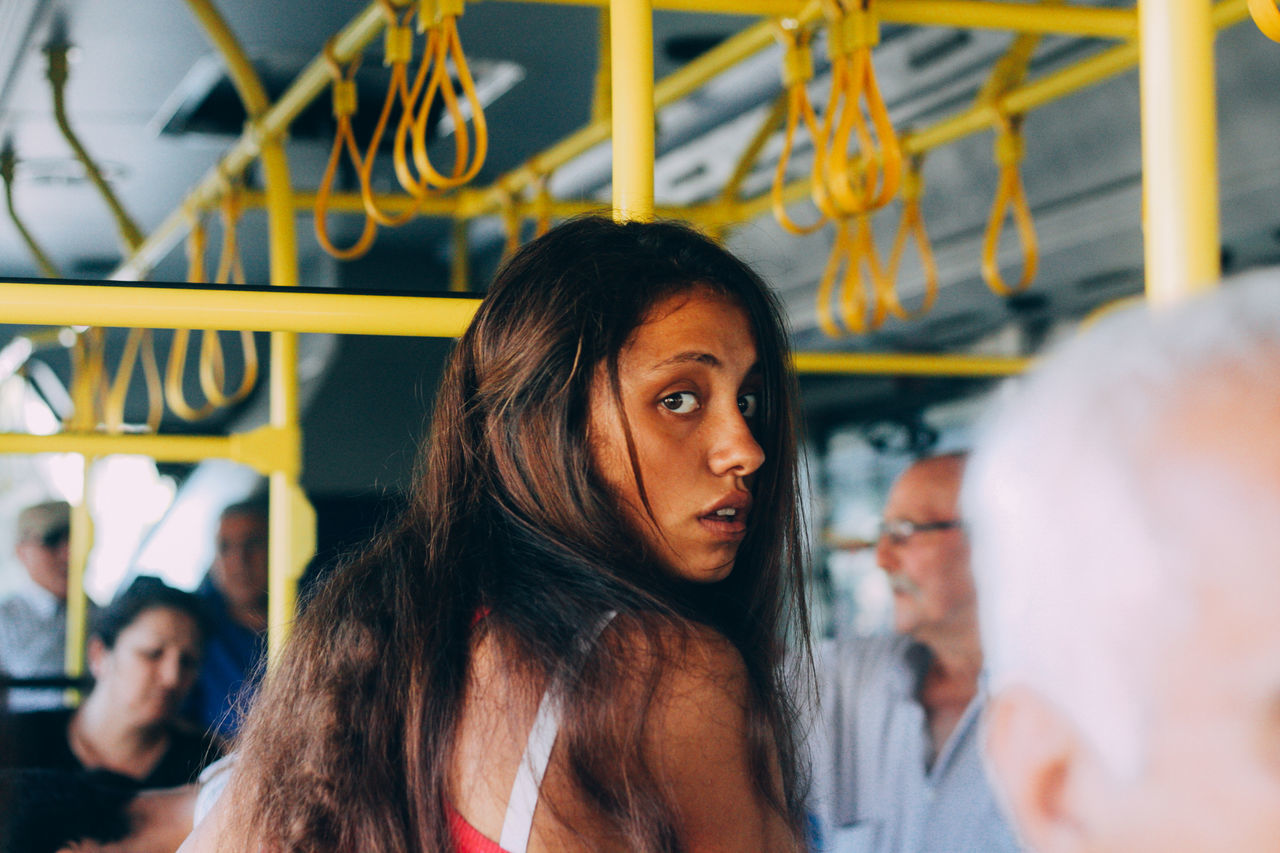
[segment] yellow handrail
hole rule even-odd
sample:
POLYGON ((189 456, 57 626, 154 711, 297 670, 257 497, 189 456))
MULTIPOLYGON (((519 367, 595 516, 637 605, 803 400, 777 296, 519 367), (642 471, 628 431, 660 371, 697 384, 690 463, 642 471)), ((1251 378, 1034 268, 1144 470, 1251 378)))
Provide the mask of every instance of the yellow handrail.
MULTIPOLYGON (((207 399, 203 405, 195 407, 187 402, 183 385, 186 359, 191 332, 190 328, 175 328, 171 342, 165 372, 165 397, 171 412, 186 421, 197 421, 209 417, 218 407, 207 399)), ((193 223, 188 234, 186 245, 188 264, 187 280, 193 283, 206 282, 205 257, 207 234, 203 220, 198 212, 192 214, 193 223)), ((216 354, 202 343, 200 358, 202 363, 208 358, 218 357, 220 370, 220 348, 216 354)), ((208 340, 211 330, 205 330, 204 341, 208 340)))
POLYGON ((129 330, 125 348, 108 391, 103 420, 106 432, 117 433, 125 428, 124 411, 135 363, 141 353, 148 403, 147 430, 154 433, 158 430, 163 414, 164 395, 152 330, 136 327, 129 330))
MULTIPOLYGON (((229 395, 224 388, 225 379, 219 334, 216 330, 205 330, 202 342, 199 377, 202 390, 209 401, 219 407, 231 406, 247 398, 257 384, 259 372, 259 361, 255 337, 252 332, 243 330, 239 333, 243 363, 243 373, 240 385, 229 395)), ((238 248, 237 231, 241 208, 238 186, 232 183, 223 197, 220 212, 222 227, 222 244, 218 267, 214 281, 219 284, 245 284, 245 277, 238 248)))

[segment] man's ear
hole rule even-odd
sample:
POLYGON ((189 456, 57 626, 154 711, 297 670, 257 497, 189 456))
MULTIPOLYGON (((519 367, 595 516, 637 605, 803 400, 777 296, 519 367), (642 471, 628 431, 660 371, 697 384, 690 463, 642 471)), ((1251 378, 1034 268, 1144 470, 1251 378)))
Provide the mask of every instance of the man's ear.
POLYGON ((1105 784, 1095 754, 1076 727, 1054 704, 1028 686, 1015 685, 995 695, 988 704, 986 723, 986 762, 1007 810, 1014 817, 1021 840, 1039 853, 1076 853, 1094 848, 1094 808, 1099 802, 1098 784, 1105 784))
POLYGON ((100 671, 103 665, 108 652, 107 647, 99 637, 95 636, 91 636, 88 641, 86 650, 87 654, 87 661, 89 670, 96 680, 100 678, 100 671))

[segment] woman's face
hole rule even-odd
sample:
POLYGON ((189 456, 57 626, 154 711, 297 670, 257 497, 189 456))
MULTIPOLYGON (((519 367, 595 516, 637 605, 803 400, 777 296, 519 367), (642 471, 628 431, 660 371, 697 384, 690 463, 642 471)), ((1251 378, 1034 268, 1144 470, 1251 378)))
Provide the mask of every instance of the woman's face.
POLYGON ((142 726, 160 723, 173 717, 194 683, 202 657, 202 638, 197 624, 188 613, 166 607, 145 610, 118 634, 114 648, 108 649, 95 638, 90 647, 90 663, 96 682, 94 692, 103 691, 107 700, 133 723, 142 726))
POLYGON ((761 381, 755 339, 745 311, 734 301, 707 288, 695 288, 658 302, 621 351, 618 364, 620 389, 652 515, 645 510, 630 463, 623 426, 603 367, 593 387, 590 425, 594 460, 599 472, 623 504, 624 509, 671 572, 689 581, 706 582, 721 580, 732 570, 739 546, 751 522, 752 476, 764 462, 764 454, 753 433, 760 404, 761 381))

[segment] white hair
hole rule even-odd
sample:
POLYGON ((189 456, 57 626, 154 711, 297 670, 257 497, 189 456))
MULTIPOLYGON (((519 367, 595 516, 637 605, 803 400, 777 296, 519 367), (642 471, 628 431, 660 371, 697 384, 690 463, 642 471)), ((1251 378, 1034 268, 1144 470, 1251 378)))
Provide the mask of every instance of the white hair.
MULTIPOLYGON (((1054 352, 997 405, 983 428, 965 480, 961 504, 970 530, 984 650, 993 692, 1016 682, 1026 684, 1063 709, 1115 771, 1132 777, 1144 763, 1144 722, 1154 710, 1148 683, 1159 665, 1162 644, 1195 614, 1195 584, 1221 568, 1201 544, 1219 532, 1209 526, 1232 510, 1258 517, 1237 485, 1224 486, 1219 452, 1246 439, 1259 440, 1258 419, 1241 421, 1241 410, 1264 408, 1271 445, 1280 442, 1280 269, 1230 279, 1216 292, 1168 309, 1137 308, 1110 315, 1054 352), (1189 417, 1214 419, 1215 427, 1190 441, 1168 441, 1171 428, 1189 417), (1179 504, 1178 524, 1162 506, 1171 500, 1179 504)), ((1279 482, 1268 497, 1280 507, 1279 482)))

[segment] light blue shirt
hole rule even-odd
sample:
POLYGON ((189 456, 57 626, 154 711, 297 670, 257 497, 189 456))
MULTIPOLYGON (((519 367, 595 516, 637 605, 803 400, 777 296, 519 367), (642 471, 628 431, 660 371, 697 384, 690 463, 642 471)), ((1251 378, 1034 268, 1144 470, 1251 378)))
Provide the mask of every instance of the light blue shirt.
MULTIPOLYGON (((18 588, 0 600, 0 670, 9 676, 22 678, 56 676, 64 672, 66 637, 66 603, 35 583, 24 571, 18 588)), ((11 689, 8 699, 8 710, 15 712, 58 708, 66 704, 66 690, 58 688, 24 689, 11 689)))
POLYGON ((982 691, 972 700, 933 763, 931 738, 924 709, 916 700, 917 686, 928 661, 928 651, 905 636, 875 636, 820 643, 818 656, 819 718, 810 740, 813 780, 811 807, 820 824, 820 850, 835 853, 1015 853, 1021 849, 999 809, 984 772, 980 750, 980 717, 985 695, 982 691))

